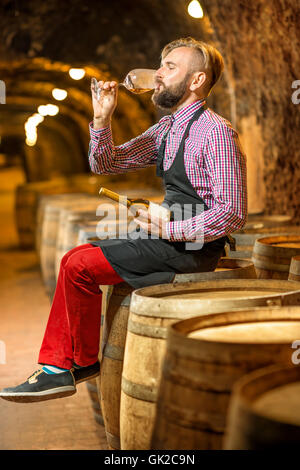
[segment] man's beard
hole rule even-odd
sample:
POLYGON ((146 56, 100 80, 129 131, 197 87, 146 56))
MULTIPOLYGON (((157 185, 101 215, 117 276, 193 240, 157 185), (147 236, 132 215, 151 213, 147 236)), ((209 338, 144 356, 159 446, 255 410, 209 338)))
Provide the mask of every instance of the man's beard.
POLYGON ((188 73, 183 80, 178 84, 167 87, 165 87, 161 81, 157 81, 157 83, 162 84, 163 88, 162 91, 155 91, 152 96, 152 101, 155 105, 164 110, 169 110, 173 108, 181 101, 184 96, 186 92, 187 84, 190 76, 188 73))

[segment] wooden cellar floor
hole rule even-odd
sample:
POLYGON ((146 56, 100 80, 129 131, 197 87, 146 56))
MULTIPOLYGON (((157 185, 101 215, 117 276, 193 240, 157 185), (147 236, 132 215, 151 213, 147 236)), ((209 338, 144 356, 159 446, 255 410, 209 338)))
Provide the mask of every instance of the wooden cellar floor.
MULTIPOLYGON (((33 251, 19 251, 17 247, 17 238, 14 225, 13 212, 13 191, 9 189, 0 191, 0 210, 1 230, 0 255, 0 341, 5 342, 6 350, 6 364, 0 364, 0 388, 16 385, 22 382, 38 368, 37 361, 38 354, 49 312, 49 302, 44 290, 41 280, 37 256, 33 251)), ((39 403, 23 404, 13 403, 0 399, 0 450, 102 450, 107 449, 104 428, 95 422, 91 404, 86 387, 84 383, 78 386, 77 393, 70 397, 39 403)))

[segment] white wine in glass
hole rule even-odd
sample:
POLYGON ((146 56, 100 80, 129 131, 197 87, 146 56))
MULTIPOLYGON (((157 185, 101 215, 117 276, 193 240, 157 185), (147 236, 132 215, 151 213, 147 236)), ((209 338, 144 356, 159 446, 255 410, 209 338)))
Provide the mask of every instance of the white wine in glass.
MULTIPOLYGON (((129 90, 130 92, 138 94, 147 92, 153 90, 155 87, 155 76, 156 70, 152 69, 134 69, 129 72, 126 76, 123 82, 119 83, 118 86, 123 86, 129 90)), ((98 101, 100 97, 101 89, 98 85, 96 78, 92 77, 92 85, 98 101)))

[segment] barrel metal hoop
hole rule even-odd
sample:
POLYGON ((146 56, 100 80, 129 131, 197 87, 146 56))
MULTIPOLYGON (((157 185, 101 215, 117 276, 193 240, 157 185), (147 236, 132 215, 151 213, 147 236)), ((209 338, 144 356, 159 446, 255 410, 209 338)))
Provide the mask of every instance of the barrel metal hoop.
POLYGON ((300 280, 300 276, 299 272, 298 274, 296 274, 290 271, 289 274, 288 280, 297 281, 299 282, 300 280))
POLYGON ((109 445, 109 446, 113 448, 114 449, 120 450, 121 448, 120 441, 120 437, 116 436, 112 434, 107 431, 106 432, 107 441, 109 445))
POLYGON ((289 272, 289 265, 287 264, 285 265, 281 264, 277 264, 273 263, 270 261, 263 261, 259 259, 255 253, 253 253, 253 257, 252 257, 255 267, 261 269, 272 271, 274 270, 282 272, 289 272))
POLYGON ((95 413, 94 414, 94 418, 96 422, 100 425, 104 426, 105 422, 104 424, 104 420, 101 414, 95 413))
POLYGON ((92 404, 92 408, 96 411, 100 412, 101 410, 100 403, 95 401, 93 401, 92 404))
POLYGON ((153 386, 153 387, 140 384, 137 384, 130 381, 123 377, 122 378, 122 391, 127 395, 133 398, 150 402, 156 403, 157 399, 158 392, 158 388, 153 386))
POLYGON ((119 361, 123 361, 124 355, 124 348, 107 343, 103 352, 103 356, 107 358, 119 361))
MULTIPOLYGON (((134 314, 134 315, 147 317, 165 319, 182 320, 185 318, 182 313, 183 312, 175 312, 177 311, 168 312, 167 309, 161 313, 160 308, 160 304, 158 299, 157 307, 158 311, 152 311, 150 308, 148 311, 144 310, 141 313, 139 310, 140 306, 140 302, 137 307, 135 304, 130 308, 130 313, 134 314)), ((196 312, 194 316, 200 315, 196 312)))
POLYGON ((86 384, 87 389, 91 392, 97 393, 97 386, 87 381, 86 384))
MULTIPOLYGON (((198 409, 196 413, 195 410, 190 410, 179 408, 171 404, 164 404, 162 411, 158 405, 157 414, 162 413, 163 417, 167 420, 167 422, 176 424, 178 426, 189 429, 193 429, 222 436, 224 432, 225 426, 225 418, 221 414, 213 413, 208 414, 205 410, 203 411, 199 410, 198 409)), ((230 396, 228 393, 228 400, 230 396)))
POLYGON ((142 336, 144 336, 154 338, 166 339, 167 337, 167 328, 143 324, 138 322, 136 322, 129 318, 128 323, 128 331, 135 334, 142 336))
POLYGON ((278 242, 282 241, 283 242, 290 242, 290 243, 294 242, 299 243, 300 239, 300 236, 296 234, 290 235, 292 234, 286 236, 286 240, 280 240, 280 238, 284 238, 286 235, 282 234, 278 237, 274 236, 270 237, 266 237, 261 239, 256 240, 254 247, 254 252, 261 256, 273 258, 274 256, 277 258, 281 258, 285 259, 289 257, 296 256, 299 252, 299 248, 286 247, 278 246, 275 241, 272 243, 264 242, 267 238, 272 239, 278 238, 278 242))
POLYGON ((126 295, 125 297, 122 295, 113 293, 111 297, 110 303, 118 305, 128 307, 130 306, 131 295, 126 295), (121 297, 121 301, 120 303, 120 299, 121 297))

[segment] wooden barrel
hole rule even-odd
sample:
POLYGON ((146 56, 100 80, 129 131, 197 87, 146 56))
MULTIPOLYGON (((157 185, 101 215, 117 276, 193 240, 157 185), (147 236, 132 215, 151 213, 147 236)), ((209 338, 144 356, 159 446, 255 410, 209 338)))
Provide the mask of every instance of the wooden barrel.
POLYGON ((79 225, 87 222, 92 221, 97 222, 97 218, 95 208, 88 211, 86 206, 81 211, 75 210, 69 210, 65 209, 61 211, 60 216, 56 240, 55 261, 54 259, 55 269, 55 276, 57 281, 59 272, 61 259, 67 252, 76 246, 78 237, 79 225))
POLYGON ((236 382, 231 398, 227 423, 227 431, 224 445, 225 449, 274 450, 282 449, 291 450, 298 450, 300 442, 300 408, 299 404, 300 390, 300 366, 284 366, 276 365, 257 370, 246 375, 236 382))
POLYGON ((92 222, 97 223, 95 211, 96 210, 80 212, 76 211, 70 211, 62 210, 60 216, 60 220, 56 242, 55 263, 55 270, 56 280, 57 280, 59 272, 61 260, 65 253, 66 253, 74 247, 76 246, 78 237, 79 227, 83 225, 88 222, 92 222))
POLYGON ((240 258, 251 259, 254 245, 256 240, 263 237, 281 235, 300 234, 300 227, 293 225, 284 225, 264 226, 263 223, 259 223, 249 223, 241 230, 232 234, 232 235, 236 242, 236 251, 229 250, 227 254, 228 256, 233 258, 237 257, 240 258))
POLYGON ((276 363, 291 364, 291 345, 295 337, 300 337, 300 306, 295 307, 264 307, 204 316, 182 321, 169 326, 163 369, 157 401, 157 409, 151 449, 183 449, 214 450, 222 448, 231 391, 235 382, 246 373, 267 365, 276 363))
MULTIPOLYGON (((39 254, 40 248, 41 232, 42 228, 45 206, 58 200, 63 199, 67 200, 72 198, 72 194, 54 194, 47 192, 44 193, 39 198, 37 213, 37 224, 35 245, 39 254)), ((87 197, 92 195, 96 189, 99 190, 101 178, 95 178, 96 175, 83 175, 79 174, 79 175, 70 176, 67 181, 69 185, 74 185, 69 190, 75 191, 77 192, 81 190, 87 192, 79 193, 83 196, 87 197)), ((158 201, 162 199, 162 192, 146 188, 142 191, 141 189, 129 189, 125 190, 124 185, 120 185, 123 189, 122 193, 127 193, 129 198, 131 196, 140 197, 150 194, 150 199, 158 201)), ((25 194, 25 203, 26 201, 26 196, 31 198, 25 206, 26 208, 26 215, 28 219, 28 211, 27 206, 32 207, 32 197, 36 198, 36 191, 27 188, 27 192, 25 194)), ((108 204, 115 204, 108 199, 99 198, 99 204, 102 202, 108 204)), ((24 189, 20 191, 20 203, 24 204, 23 198, 24 189)), ((116 186, 116 183, 110 183, 110 186, 118 190, 120 184, 116 186)))
POLYGON ((98 424, 103 426, 104 424, 102 412, 100 403, 100 399, 98 395, 98 390, 97 386, 96 379, 93 379, 86 381, 86 385, 89 395, 91 403, 93 410, 94 418, 97 423, 98 424))
POLYGON ((70 192, 76 192, 76 189, 69 184, 67 178, 61 177, 48 181, 29 183, 17 186, 15 198, 15 217, 20 247, 23 249, 31 249, 35 246, 35 241, 37 221, 37 211, 40 198, 43 195, 47 195, 70 192))
POLYGON ((282 226, 285 227, 292 222, 292 216, 286 215, 265 215, 261 214, 261 215, 257 214, 257 215, 248 216, 248 220, 245 225, 243 229, 247 230, 248 228, 252 228, 255 224, 257 227, 263 228, 278 227, 282 226))
POLYGON ((40 195, 37 211, 36 233, 35 242, 35 248, 38 254, 40 253, 41 239, 42 231, 42 227, 45 213, 45 209, 47 205, 55 204, 56 202, 63 201, 67 203, 71 203, 75 200, 82 199, 90 196, 86 193, 66 193, 62 194, 40 195))
MULTIPOLYGON (((108 183, 111 178, 108 176, 84 174, 78 174, 74 175, 62 176, 46 181, 36 182, 19 185, 16 189, 15 208, 16 220, 16 224, 19 237, 20 245, 23 249, 33 248, 36 243, 37 213, 40 198, 44 195, 50 195, 66 193, 73 193, 84 192, 92 195, 97 194, 104 180, 108 183)), ((109 183, 113 187, 115 183, 109 183)))
POLYGON ((292 258, 289 270, 289 276, 288 278, 289 280, 300 281, 300 255, 292 258))
POLYGON ((107 176, 102 175, 90 174, 91 173, 84 174, 74 174, 69 176, 70 183, 79 191, 83 191, 88 193, 92 195, 97 195, 101 186, 105 183, 107 185, 107 176))
MULTIPOLYGON (((102 400, 102 407, 104 411, 107 436, 108 443, 111 449, 120 449, 120 407, 121 385, 124 351, 126 336, 129 311, 130 295, 133 290, 128 284, 112 286, 112 293, 106 317, 108 324, 105 330, 109 332, 107 339, 104 343, 104 348, 103 357, 101 365, 101 377, 100 384, 102 400)), ((218 266, 215 272, 205 273, 196 273, 176 275, 173 282, 175 283, 193 281, 216 278, 222 279, 233 278, 255 278, 256 276, 253 264, 246 260, 231 260, 223 257, 219 262, 218 266)))
MULTIPOLYGON (((104 426, 103 413, 102 414, 100 389, 97 385, 97 379, 92 379, 85 382, 89 395, 91 403, 93 409, 94 417, 95 421, 100 425, 104 426)), ((107 305, 110 293, 106 288, 109 286, 102 286, 102 291, 103 295, 102 295, 101 318, 100 339, 99 350, 99 358, 100 364, 102 361, 102 342, 106 311, 107 305)))
POLYGON ((91 242, 87 240, 91 240, 94 241, 97 239, 96 230, 96 225, 92 231, 90 226, 88 229, 84 228, 80 228, 78 234, 78 243, 76 244, 81 245, 86 243, 90 243, 91 242))
POLYGON ((101 396, 101 407, 103 411, 103 415, 108 445, 110 449, 120 449, 120 437, 119 433, 120 411, 120 398, 122 370, 128 318, 129 312, 130 298, 133 288, 125 282, 112 286, 112 291, 106 313, 104 335, 103 339, 101 369, 100 377, 97 381, 101 396))
POLYGON ((93 195, 99 195, 99 189, 103 186, 119 193, 119 194, 126 195, 130 198, 141 198, 159 201, 163 199, 164 194, 162 190, 154 188, 151 186, 145 186, 144 180, 140 182, 140 187, 133 186, 131 181, 126 180, 126 175, 122 175, 120 181, 120 175, 104 175, 88 174, 84 175, 80 174, 74 174, 69 177, 70 180, 75 187, 79 190, 87 192, 93 195))
POLYGON ((42 276, 45 285, 46 291, 51 300, 54 294, 56 285, 55 268, 56 244, 59 227, 60 213, 64 208, 69 207, 88 207, 92 206, 96 207, 99 202, 98 198, 89 197, 87 199, 71 201, 56 201, 46 206, 42 229, 40 256, 40 260, 42 276))
MULTIPOLYGON (((98 231, 99 239, 108 238, 116 238, 122 229, 124 233, 127 233, 127 219, 119 221, 115 216, 101 215, 97 217, 97 213, 92 203, 90 211, 88 205, 84 205, 80 208, 72 209, 65 209, 60 212, 59 227, 56 242, 55 269, 56 279, 58 278, 61 260, 64 254, 77 245, 79 231, 82 227, 86 227, 88 223, 98 231), (100 231, 102 228, 102 238, 100 231)), ((117 205, 115 205, 115 210, 117 213, 117 205)), ((100 203, 104 200, 99 199, 100 203)))
MULTIPOLYGON (((95 241, 103 239, 103 237, 98 231, 97 235, 97 229, 102 225, 97 222, 89 225, 87 224, 79 224, 78 237, 78 245, 87 243, 91 243, 95 241)), ((107 224, 105 228, 105 237, 112 238, 116 238, 115 235, 118 237, 121 229, 123 234, 127 227, 128 230, 128 225, 124 223, 125 224, 118 224, 115 231, 115 226, 112 222, 112 224, 107 224)))
POLYGON ((139 289, 133 292, 131 301, 123 368, 120 417, 121 448, 125 450, 140 449, 149 449, 154 422, 157 396, 163 358, 165 353, 165 340, 168 326, 177 321, 183 319, 240 308, 250 308, 258 306, 297 304, 300 300, 300 284, 294 281, 284 281, 245 279, 226 279, 206 281, 160 285, 139 289))
POLYGON ((207 272, 194 273, 176 274, 173 280, 173 284, 180 283, 189 282, 187 281, 194 282, 207 280, 230 279, 256 279, 256 274, 255 269, 253 264, 250 260, 244 259, 233 259, 225 257, 221 257, 219 261, 217 267, 215 271, 207 272))
POLYGON ((289 273, 289 269, 292 257, 300 255, 300 234, 292 234, 290 235, 274 236, 257 239, 254 246, 252 259, 257 273, 257 278, 262 279, 288 279, 289 273))

